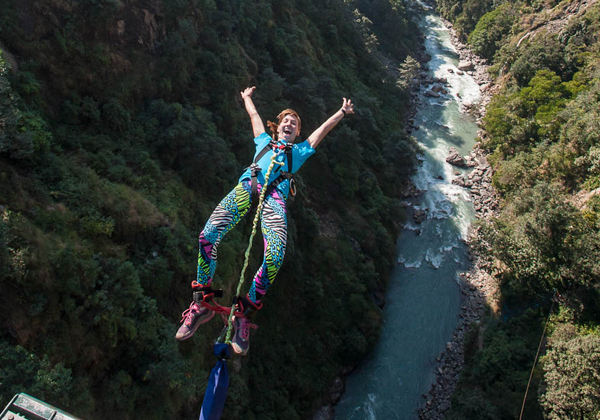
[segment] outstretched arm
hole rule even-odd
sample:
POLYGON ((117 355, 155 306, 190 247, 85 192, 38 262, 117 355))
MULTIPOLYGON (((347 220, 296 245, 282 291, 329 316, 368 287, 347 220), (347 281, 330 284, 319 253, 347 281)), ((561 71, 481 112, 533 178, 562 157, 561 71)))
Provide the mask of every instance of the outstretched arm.
POLYGON ((265 132, 264 124, 254 105, 251 97, 256 87, 247 87, 241 94, 244 101, 245 107, 250 117, 253 131, 254 137, 257 137, 261 134, 265 132))
POLYGON ((341 109, 339 110, 329 118, 307 138, 308 141, 312 148, 316 148, 327 134, 337 125, 346 114, 350 114, 354 113, 354 107, 350 99, 343 98, 343 103, 341 109))

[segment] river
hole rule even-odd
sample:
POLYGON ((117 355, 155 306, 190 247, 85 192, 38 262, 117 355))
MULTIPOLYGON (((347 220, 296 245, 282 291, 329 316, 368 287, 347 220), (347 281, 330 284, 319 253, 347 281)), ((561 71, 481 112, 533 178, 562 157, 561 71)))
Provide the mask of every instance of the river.
POLYGON ((406 224, 397 245, 397 263, 391 275, 384 315, 384 325, 380 339, 371 356, 347 378, 345 394, 335 408, 335 420, 418 419, 417 410, 424 402, 422 395, 428 392, 435 378, 436 360, 451 339, 458 321, 461 302, 458 275, 469 267, 467 249, 463 242, 475 215, 468 191, 451 183, 456 174, 467 171, 449 165, 445 160, 451 147, 455 147, 462 155, 468 154, 474 146, 477 128, 474 118, 461 110, 461 103, 476 103, 480 98, 479 86, 470 75, 458 75, 457 68, 459 57, 451 42, 450 34, 434 10, 416 1, 419 7, 419 24, 426 37, 426 51, 432 58, 428 65, 430 76, 448 79, 448 94, 438 98, 422 97, 421 105, 415 117, 415 124, 421 128, 413 133, 423 150, 421 165, 412 181, 423 193, 410 201, 412 208, 426 210, 427 218, 419 224, 412 220, 406 224))

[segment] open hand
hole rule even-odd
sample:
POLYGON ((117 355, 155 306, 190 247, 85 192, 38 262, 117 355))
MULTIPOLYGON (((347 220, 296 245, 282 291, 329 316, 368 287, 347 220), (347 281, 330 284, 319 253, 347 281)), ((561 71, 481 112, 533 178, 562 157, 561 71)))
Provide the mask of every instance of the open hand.
POLYGON ((343 98, 343 104, 341 108, 346 114, 350 114, 354 113, 354 106, 351 101, 350 99, 343 98))
POLYGON ((247 87, 243 92, 240 92, 241 95, 243 99, 250 98, 252 97, 253 93, 256 88, 255 86, 251 87, 247 87))

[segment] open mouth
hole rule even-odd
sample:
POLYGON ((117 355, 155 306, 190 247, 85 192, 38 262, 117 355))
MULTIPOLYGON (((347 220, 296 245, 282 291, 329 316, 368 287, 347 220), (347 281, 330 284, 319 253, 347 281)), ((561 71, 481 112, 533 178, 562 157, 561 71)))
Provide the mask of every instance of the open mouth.
POLYGON ((290 135, 292 134, 292 130, 291 129, 286 127, 287 128, 283 128, 282 132, 286 135, 290 135))

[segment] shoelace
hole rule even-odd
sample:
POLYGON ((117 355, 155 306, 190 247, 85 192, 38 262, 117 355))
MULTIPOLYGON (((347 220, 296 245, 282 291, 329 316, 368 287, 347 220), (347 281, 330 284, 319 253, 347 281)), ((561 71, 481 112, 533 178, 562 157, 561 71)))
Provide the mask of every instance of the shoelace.
POLYGON ((194 307, 197 306, 195 302, 192 302, 189 308, 185 310, 182 314, 182 320, 179 322, 184 322, 186 326, 187 325, 190 325, 192 319, 195 311, 195 313, 200 312, 194 307))
POLYGON ((241 319, 240 320, 240 336, 243 340, 247 340, 249 338, 250 332, 250 328, 256 329, 259 327, 255 324, 250 323, 247 319, 243 318, 241 319))

